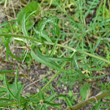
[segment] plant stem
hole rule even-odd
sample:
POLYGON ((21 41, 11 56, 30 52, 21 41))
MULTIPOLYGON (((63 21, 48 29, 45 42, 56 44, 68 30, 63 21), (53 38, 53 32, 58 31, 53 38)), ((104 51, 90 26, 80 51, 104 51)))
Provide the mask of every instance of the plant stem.
MULTIPOLYGON (((42 92, 54 79, 61 71, 59 70, 49 81, 41 90, 42 92)), ((67 63, 66 61, 61 67, 62 70, 67 63)), ((73 54, 69 57, 71 58, 75 53, 74 51, 73 54)), ((38 93, 34 95, 34 97, 38 95, 38 93)))
POLYGON ((49 85, 60 72, 59 70, 48 82, 41 90, 42 91, 49 85))
POLYGON ((83 107, 91 102, 97 101, 97 100, 105 97, 110 95, 110 91, 106 91, 108 92, 103 92, 100 94, 90 98, 72 107, 67 108, 66 110, 77 110, 81 108, 82 107, 83 107))
MULTIPOLYGON (((84 52, 80 50, 79 51, 71 47, 59 44, 58 44, 55 46, 61 47, 72 50, 72 51, 76 52, 76 51, 80 53, 85 54, 92 57, 103 61, 110 64, 110 61, 109 61, 105 59, 94 55, 86 52, 84 52)), ((34 41, 35 42, 42 44, 40 41, 34 38, 21 35, 7 34, 3 33, 5 34, 0 34, 0 36, 14 37, 23 39, 23 38, 34 41)), ((54 43, 46 42, 47 41, 43 42, 48 45, 54 45, 54 43)))
POLYGON ((110 64, 110 61, 107 60, 98 56, 85 52, 81 51, 77 51, 79 52, 87 55, 97 59, 101 60, 110 64))

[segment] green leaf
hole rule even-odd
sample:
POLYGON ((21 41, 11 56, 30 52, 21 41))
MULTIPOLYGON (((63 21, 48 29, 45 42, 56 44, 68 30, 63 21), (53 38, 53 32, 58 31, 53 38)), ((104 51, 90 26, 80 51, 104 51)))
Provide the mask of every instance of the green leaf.
POLYGON ((26 29, 26 25, 25 24, 26 20, 25 15, 26 15, 25 13, 22 19, 22 27, 24 34, 24 35, 29 37, 29 36, 26 29))
POLYGON ((52 48, 50 55, 49 53, 49 56, 53 56, 54 52, 55 51, 58 40, 57 39, 53 46, 53 50, 52 48))
POLYGON ((18 76, 18 67, 15 73, 15 87, 17 91, 18 89, 18 84, 17 80, 18 76))
MULTIPOLYGON (((11 84, 8 84, 8 86, 11 89, 15 91, 11 91, 12 94, 13 94, 13 96, 15 96, 16 100, 20 103, 21 99, 22 96, 21 96, 21 93, 24 86, 23 84, 21 84, 21 82, 15 82, 11 84), (16 84, 16 83, 18 83, 16 84), (18 86, 16 87, 16 86, 18 86), (17 88, 18 87, 18 88, 17 88)), ((16 79, 15 79, 16 80, 16 79)))
POLYGON ((41 109, 42 110, 48 110, 46 105, 43 105, 41 109))
POLYGON ((73 95, 72 90, 71 92, 70 89, 68 94, 71 98, 73 95))
POLYGON ((71 58, 58 58, 46 57, 52 60, 53 61, 64 61, 62 62, 67 61, 71 61, 73 59, 71 58))
POLYGON ((37 30, 34 28, 35 33, 38 34, 39 37, 41 42, 43 43, 43 38, 47 40, 48 42, 52 42, 50 38, 45 34, 43 30, 46 24, 44 23, 47 21, 40 21, 38 24, 38 30, 37 30))
POLYGON ((6 73, 10 73, 15 71, 13 70, 0 70, 0 74, 6 73))
POLYGON ((66 102, 69 107, 73 106, 72 105, 70 101, 66 95, 58 95, 54 97, 53 97, 52 101, 58 98, 61 99, 62 99, 66 102))
POLYGON ((83 83, 85 84, 82 86, 81 85, 80 91, 81 97, 82 95, 82 100, 84 100, 86 98, 87 94, 87 92, 90 88, 90 84, 83 83))
POLYGON ((31 29, 33 27, 34 23, 34 21, 27 21, 26 24, 26 29, 27 31, 31 29))
POLYGON ((26 21, 34 14, 36 14, 36 16, 39 12, 39 6, 38 8, 39 4, 36 2, 38 1, 33 1, 31 2, 24 8, 19 12, 17 16, 18 20, 18 24, 21 25, 22 25, 23 33, 24 31, 25 36, 28 36, 29 37, 27 30, 31 28, 33 26, 34 22, 32 21, 28 22, 30 21, 26 21))
POLYGON ((62 103, 57 103, 59 104, 54 103, 51 103, 47 101, 44 101, 44 103, 45 103, 52 106, 58 105, 62 105, 62 103))
POLYGON ((45 39, 49 42, 52 42, 52 40, 50 39, 51 38, 46 35, 48 34, 45 34, 45 30, 44 30, 47 23, 48 25, 48 23, 52 25, 53 26, 52 30, 53 28, 53 35, 58 37, 59 39, 60 33, 60 29, 58 25, 58 20, 60 20, 56 17, 52 17, 47 19, 46 18, 42 19, 38 24, 37 26, 37 30, 34 29, 34 30, 36 33, 37 34, 38 34, 40 39, 42 42, 43 44, 43 39, 45 39))
POLYGON ((102 37, 100 37, 97 42, 94 48, 93 47, 93 51, 94 53, 96 49, 100 43, 100 42, 102 39, 102 37))
POLYGON ((10 96, 19 102, 20 102, 22 89, 23 89, 24 85, 21 85, 21 83, 17 81, 18 75, 18 67, 17 69, 15 78, 15 82, 12 84, 8 84, 6 77, 6 74, 4 74, 4 78, 7 92, 8 92, 10 96), (14 90, 16 91, 11 91, 10 88, 14 90))
POLYGON ((32 48, 31 51, 31 56, 37 61, 45 65, 57 70, 60 70, 60 66, 58 65, 54 62, 41 54, 37 46, 36 48, 37 56, 33 50, 32 48))
POLYGON ((15 20, 10 20, 12 21, 7 21, 1 24, 0 23, 0 28, 3 26, 7 25, 7 24, 17 21, 15 20))
POLYGON ((53 93, 53 94, 46 98, 45 101, 52 101, 53 99, 54 97, 55 99, 56 93, 53 93))
POLYGON ((21 93, 23 89, 24 85, 21 85, 19 82, 18 84, 18 88, 17 92, 16 97, 19 103, 20 103, 21 97, 21 93))
POLYGON ((89 77, 85 75, 80 71, 79 66, 77 61, 76 54, 73 56, 75 67, 78 73, 83 77, 87 79, 96 79, 106 76, 108 74, 105 74, 100 76, 94 77, 89 76, 91 77, 89 77))
MULTIPOLYGON (((33 14, 36 14, 37 15, 39 13, 39 3, 36 2, 36 1, 33 1, 29 3, 26 7, 23 8, 17 15, 17 20, 18 20, 18 23, 19 25, 22 25, 22 21, 24 16, 25 16, 25 18, 27 18, 28 17, 28 19, 30 14, 33 15, 31 13, 34 12, 33 14)), ((26 19, 26 20, 28 20, 26 19)))
POLYGON ((9 44, 10 38, 6 38, 5 44, 4 45, 6 48, 6 56, 8 61, 8 55, 9 55, 13 58, 14 58, 18 60, 23 60, 23 58, 19 58, 13 55, 10 50, 9 48, 9 44))
POLYGON ((69 97, 65 97, 65 102, 67 103, 68 107, 71 107, 72 106, 71 101, 67 98, 69 97))
POLYGON ((10 90, 8 84, 6 77, 6 74, 4 74, 4 79, 7 91, 13 99, 17 100, 17 99, 10 90))

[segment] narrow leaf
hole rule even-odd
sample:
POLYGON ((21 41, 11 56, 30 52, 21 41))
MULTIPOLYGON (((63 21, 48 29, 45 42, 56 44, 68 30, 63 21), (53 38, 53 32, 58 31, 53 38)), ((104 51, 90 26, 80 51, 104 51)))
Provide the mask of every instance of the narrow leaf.
POLYGON ((13 70, 0 70, 0 74, 6 73, 10 73, 15 71, 13 70))
POLYGON ((18 67, 15 73, 15 87, 17 91, 18 89, 18 84, 17 80, 18 76, 18 67))
POLYGON ((12 93, 9 88, 8 83, 6 78, 6 74, 4 74, 4 79, 7 91, 13 99, 18 100, 16 98, 12 93))
POLYGON ((23 58, 19 58, 13 55, 10 50, 9 47, 9 45, 8 44, 10 39, 8 38, 6 38, 6 41, 4 45, 6 47, 6 51, 7 61, 8 59, 8 55, 9 55, 13 58, 17 59, 18 60, 23 60, 23 58))
MULTIPOLYGON (((18 23, 19 25, 22 25, 22 20, 23 20, 23 18, 25 16, 26 19, 28 17, 29 18, 30 13, 35 12, 33 14, 35 13, 36 15, 41 11, 39 11, 39 5, 37 1, 33 1, 29 3, 26 7, 23 8, 23 9, 18 13, 17 18, 18 18, 17 20, 18 20, 18 23), (27 14, 25 15, 25 14, 27 14)), ((32 15, 32 14, 31 15, 32 15)), ((27 20, 27 19, 26 20, 27 20)))
POLYGON ((38 49, 36 49, 37 53, 37 56, 35 53, 31 48, 31 56, 37 61, 41 63, 54 69, 59 70, 60 68, 60 66, 55 63, 56 62, 53 62, 49 59, 45 58, 45 56, 44 56, 40 53, 38 49))

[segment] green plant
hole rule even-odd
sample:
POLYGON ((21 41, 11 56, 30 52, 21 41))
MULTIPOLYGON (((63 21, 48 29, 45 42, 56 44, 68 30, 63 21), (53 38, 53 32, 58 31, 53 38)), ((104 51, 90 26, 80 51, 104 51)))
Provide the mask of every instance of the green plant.
POLYGON ((98 110, 100 109, 103 108, 101 109, 110 108, 109 106, 101 106, 101 104, 110 104, 107 102, 103 102, 100 100, 95 104, 94 102, 94 106, 90 109, 93 110, 95 109, 98 110))
MULTIPOLYGON (((5 47, 6 49, 6 57, 8 62, 10 57, 19 61, 23 61, 30 65, 31 65, 33 60, 43 64, 55 71, 55 75, 48 81, 43 77, 43 83, 48 82, 44 87, 39 89, 39 93, 33 94, 35 95, 30 94, 29 96, 22 97, 21 92, 23 87, 17 80, 17 74, 16 72, 15 83, 9 86, 5 75, 4 79, 6 86, 10 99, 10 103, 7 105, 11 105, 14 100, 14 104, 18 104, 19 107, 26 109, 29 107, 32 109, 42 109, 40 110, 47 109, 53 107, 60 109, 60 104, 56 104, 55 101, 58 97, 66 101, 68 107, 71 107, 74 103, 74 98, 71 98, 72 94, 69 90, 69 96, 64 95, 55 93, 53 89, 49 84, 59 75, 62 77, 58 79, 59 87, 62 82, 71 89, 73 88, 73 84, 78 80, 82 85, 80 89, 80 94, 82 98, 82 102, 86 98, 87 94, 87 90, 91 88, 90 84, 83 83, 82 80, 86 79, 90 80, 94 79, 98 79, 109 74, 105 74, 95 75, 106 68, 110 66, 109 55, 110 55, 109 48, 109 23, 110 25, 108 10, 106 6, 107 0, 102 1, 96 0, 91 1, 81 0, 75 1, 77 0, 68 0, 70 1, 62 0, 50 0, 52 1, 45 0, 40 3, 36 1, 31 2, 24 7, 17 15, 17 20, 12 21, 8 21, 0 25, 1 30, 0 31, 0 36, 1 42, 0 46, 5 47), (17 42, 21 47, 25 45, 28 51, 24 52, 18 57, 14 55, 10 48, 13 44, 12 41, 17 42), (46 88, 50 87, 52 92, 50 96, 46 94, 46 88), (15 89, 16 87, 17 94, 16 94, 10 90, 11 86, 15 89), (13 27, 14 34, 10 34, 12 33, 9 23, 13 24, 12 29, 13 27), (72 9, 76 14, 70 14, 72 9), (93 20, 88 21, 90 15, 93 20), (50 6, 47 9, 47 3, 50 6), (34 22, 35 18, 38 23, 34 22), (51 5, 53 9, 57 11, 53 11, 51 5), (19 85, 19 90, 17 86, 17 85, 19 85)), ((13 70, 7 70, 3 71, 0 71, 2 73, 6 73, 13 72, 13 70)), ((100 108, 97 103, 93 108, 95 107, 100 108)), ((99 100, 99 106, 101 102, 99 100)), ((104 86, 103 91, 105 88, 105 84, 104 86)))
POLYGON ((0 96, 1 94, 0 103, 0 107, 7 107, 9 105, 10 106, 11 104, 13 109, 13 104, 15 106, 16 104, 16 107, 20 105, 18 104, 22 102, 22 98, 24 97, 21 96, 21 92, 23 88, 23 84, 22 86, 21 83, 17 81, 18 73, 18 68, 17 71, 14 73, 16 74, 15 81, 13 84, 8 84, 7 77, 6 79, 6 74, 10 72, 13 72, 13 70, 8 70, 4 71, 6 70, 0 71, 0 73, 4 73, 4 82, 6 87, 2 87, 1 89, 1 93, 0 96))

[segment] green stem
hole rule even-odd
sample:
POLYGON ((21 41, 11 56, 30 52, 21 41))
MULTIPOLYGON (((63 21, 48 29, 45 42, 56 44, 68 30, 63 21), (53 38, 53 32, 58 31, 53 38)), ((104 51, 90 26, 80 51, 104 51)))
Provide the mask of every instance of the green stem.
MULTIPOLYGON (((49 81, 41 90, 42 92, 54 79, 61 71, 58 71, 49 81)), ((61 67, 62 70, 67 63, 66 61, 61 67)), ((74 51, 73 54, 69 57, 71 58, 75 53, 74 51)), ((38 93, 34 95, 34 97, 38 95, 38 93)))
MULTIPOLYGON (((110 64, 110 61, 109 61, 105 59, 91 54, 86 52, 75 50, 77 49, 71 48, 71 47, 59 44, 58 44, 55 46, 61 47, 72 50, 72 51, 76 52, 77 51, 77 52, 85 54, 92 57, 103 61, 110 64)), ((26 36, 21 35, 7 34, 3 33, 5 34, 0 34, 0 36, 14 37, 23 39, 24 38, 30 40, 38 42, 36 43, 41 43, 42 44, 40 41, 34 38, 26 36)), ((46 42, 47 41, 43 42, 48 45, 54 45, 54 43, 46 42)))
POLYGON ((48 82, 41 90, 42 91, 49 85, 60 72, 59 70, 48 82))
POLYGON ((81 51, 77 51, 79 52, 87 55, 97 59, 101 60, 110 64, 110 61, 109 61, 105 59, 94 55, 86 52, 81 51))
MULTIPOLYGON (((86 52, 80 51, 77 50, 68 46, 63 45, 59 44, 56 45, 59 47, 61 47, 72 50, 73 52, 74 53, 70 56, 72 57, 76 51, 80 53, 85 54, 87 55, 95 58, 106 62, 110 64, 110 61, 107 60, 97 56, 91 54, 86 52)), ((24 38, 30 40, 32 40, 34 42, 41 43, 42 44, 40 41, 34 38, 20 35, 8 34, 0 34, 0 36, 14 37, 18 38, 22 38, 23 39, 24 38)), ((58 71, 49 81, 42 89, 41 91, 43 91, 54 79, 61 71, 58 71)), ((43 42, 48 45, 54 45, 54 43, 46 42, 47 41, 43 42)), ((67 62, 65 62, 62 66, 61 68, 65 68, 63 67, 65 66, 67 62)), ((38 92, 35 96, 34 94, 34 97, 38 95, 38 92)))

